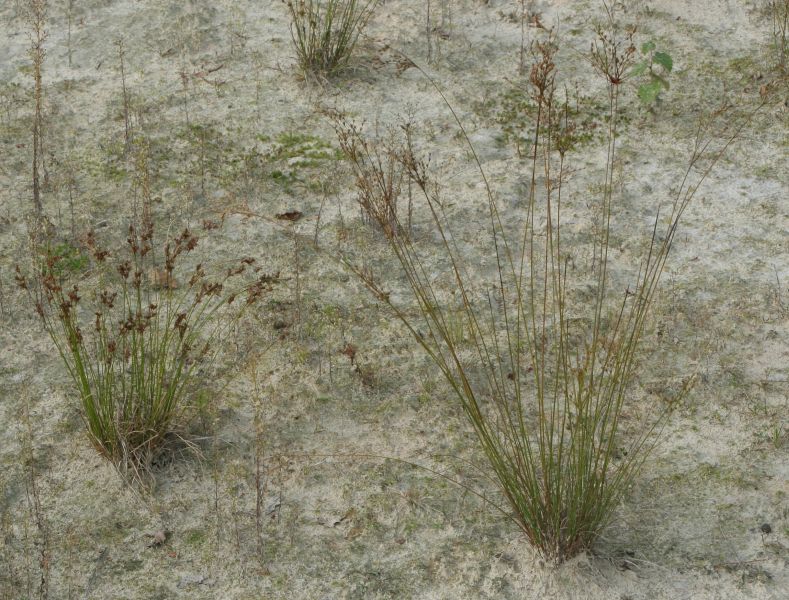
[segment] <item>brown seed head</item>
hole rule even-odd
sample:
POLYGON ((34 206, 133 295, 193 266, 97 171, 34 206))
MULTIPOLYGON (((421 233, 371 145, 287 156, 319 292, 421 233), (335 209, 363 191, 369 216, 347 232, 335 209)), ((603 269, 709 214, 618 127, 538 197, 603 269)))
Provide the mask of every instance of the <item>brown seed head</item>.
POLYGON ((109 290, 104 290, 99 294, 100 303, 110 309, 113 308, 115 299, 118 293, 114 292, 110 292, 109 290))
POLYGON ((28 283, 26 277, 22 273, 20 269, 19 265, 15 265, 15 273, 14 278, 17 286, 24 290, 28 290, 28 283))

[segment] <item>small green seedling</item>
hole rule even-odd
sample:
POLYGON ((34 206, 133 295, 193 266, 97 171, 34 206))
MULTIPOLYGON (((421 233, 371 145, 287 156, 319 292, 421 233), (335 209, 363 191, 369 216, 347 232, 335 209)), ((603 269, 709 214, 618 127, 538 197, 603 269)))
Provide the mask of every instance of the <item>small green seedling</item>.
POLYGON ((78 273, 86 269, 89 265, 89 258, 77 248, 68 243, 64 242, 56 245, 52 250, 53 256, 57 258, 54 269, 55 273, 59 276, 78 273))
POLYGON ((659 102, 661 91, 671 89, 666 77, 673 69, 673 59, 668 53, 656 50, 656 45, 652 40, 642 45, 641 52, 644 57, 642 61, 636 64, 630 72, 631 77, 648 76, 649 81, 638 86, 638 96, 642 103, 649 106, 659 102))

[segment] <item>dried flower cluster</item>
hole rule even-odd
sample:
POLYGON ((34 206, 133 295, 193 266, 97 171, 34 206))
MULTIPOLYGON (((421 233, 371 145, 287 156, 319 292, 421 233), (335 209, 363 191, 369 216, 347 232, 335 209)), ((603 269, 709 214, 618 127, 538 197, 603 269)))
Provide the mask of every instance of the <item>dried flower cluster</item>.
POLYGON ((435 190, 429 190, 428 161, 417 157, 413 147, 411 123, 402 124, 400 131, 388 129, 384 137, 369 138, 364 135, 362 128, 340 113, 327 111, 328 116, 333 120, 340 148, 348 159, 354 171, 357 191, 357 200, 363 219, 376 223, 388 238, 406 235, 410 228, 412 213, 412 202, 410 192, 407 209, 407 226, 403 226, 398 210, 404 185, 414 184, 423 192, 436 199, 435 190))
MULTIPOLYGON (((215 277, 209 277, 203 263, 196 264, 184 279, 188 284, 179 290, 176 277, 182 259, 196 249, 200 238, 187 228, 163 246, 164 270, 156 269, 153 225, 147 220, 140 227, 129 225, 124 253, 115 258, 99 244, 93 231, 84 236, 84 243, 93 259, 96 286, 90 293, 82 292, 78 284, 67 283, 58 264, 61 258, 48 249, 43 250, 36 276, 28 279, 17 265, 15 277, 18 285, 28 293, 36 311, 58 349, 80 393, 84 417, 93 445, 120 469, 140 476, 165 440, 181 410, 183 397, 198 367, 211 350, 217 334, 268 291, 279 275, 264 274, 253 258, 243 258, 215 277), (246 300, 231 311, 226 309, 240 296, 246 300), (156 275, 163 272, 167 284, 162 286, 156 275)), ((206 222, 204 230, 217 228, 212 222, 206 222)))

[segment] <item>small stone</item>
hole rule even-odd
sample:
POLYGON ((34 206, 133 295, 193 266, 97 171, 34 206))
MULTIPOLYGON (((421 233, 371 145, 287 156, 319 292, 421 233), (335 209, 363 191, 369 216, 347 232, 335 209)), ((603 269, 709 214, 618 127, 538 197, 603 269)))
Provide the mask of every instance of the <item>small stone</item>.
POLYGON ((166 542, 167 538, 167 531, 159 530, 145 535, 151 539, 151 540, 147 547, 157 547, 161 546, 166 542))
POLYGON ((768 523, 763 523, 760 528, 761 532, 764 534, 769 535, 772 531, 771 525, 768 523))

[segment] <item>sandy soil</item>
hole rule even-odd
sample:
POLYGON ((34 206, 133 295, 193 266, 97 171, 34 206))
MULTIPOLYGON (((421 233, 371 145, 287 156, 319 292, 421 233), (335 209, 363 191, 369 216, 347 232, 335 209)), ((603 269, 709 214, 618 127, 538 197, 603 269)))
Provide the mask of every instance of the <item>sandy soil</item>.
MULTIPOLYGON (((635 408, 664 402, 689 375, 698 380, 608 531, 592 551, 558 568, 543 565, 511 522, 471 493, 403 460, 445 471, 492 497, 496 491, 463 461, 483 464, 469 426, 439 374, 395 320, 348 274, 267 222, 277 214, 298 209, 305 216, 291 227, 311 238, 317 226, 324 240, 344 231, 379 273, 392 272, 395 265, 380 234, 360 220, 348 167, 337 156, 335 134, 317 107, 338 107, 371 124, 411 118, 432 164, 469 261, 485 267, 484 198, 481 182, 452 119, 429 83, 397 51, 425 67, 446 93, 469 133, 502 204, 515 209, 527 172, 497 120, 505 94, 518 79, 519 1, 437 1, 429 65, 423 0, 387 0, 377 9, 349 74, 326 86, 303 82, 295 66, 285 5, 277 0, 94 0, 50 1, 44 70, 46 182, 43 208, 64 240, 90 229, 118 245, 138 194, 132 162, 124 154, 123 96, 117 40, 122 38, 133 133, 148 139, 157 224, 175 227, 226 212, 225 226, 202 245, 207 257, 255 255, 284 279, 257 312, 242 321, 226 355, 227 377, 205 383, 206 407, 183 424, 197 439, 203 458, 181 452, 158 468, 155 491, 141 498, 124 487, 112 467, 95 454, 85 437, 73 390, 52 344, 12 280, 14 264, 28 265, 27 218, 31 211, 32 78, 22 0, 0 4, 0 587, 0 598, 37 598, 41 577, 40 548, 50 549, 45 571, 49 598, 521 598, 672 599, 785 598, 789 587, 789 145, 786 88, 780 89, 699 192, 682 225, 643 349, 655 359, 641 370, 632 390, 635 408), (262 522, 256 527, 255 451, 263 451, 262 522), (357 370, 340 351, 349 343, 357 347, 357 370), (38 520, 31 495, 31 463, 40 503, 38 520), (164 544, 151 544, 156 531, 167 532, 164 544), (252 425, 258 405, 263 431, 252 425)), ((623 20, 639 23, 639 41, 654 40, 674 57, 673 85, 653 112, 645 109, 628 87, 617 189, 619 210, 613 244, 624 274, 640 250, 657 206, 668 198, 689 156, 695 119, 727 98, 744 111, 759 100, 759 88, 774 75, 769 22, 761 0, 631 1, 623 20)), ((543 24, 557 24, 563 46, 557 61, 564 81, 580 87, 593 103, 602 90, 584 59, 602 6, 594 1, 553 0, 533 5, 543 24)), ((583 229, 606 149, 594 139, 575 158, 568 218, 583 229)), ((431 234, 417 208, 415 232, 427 240, 431 234)))

